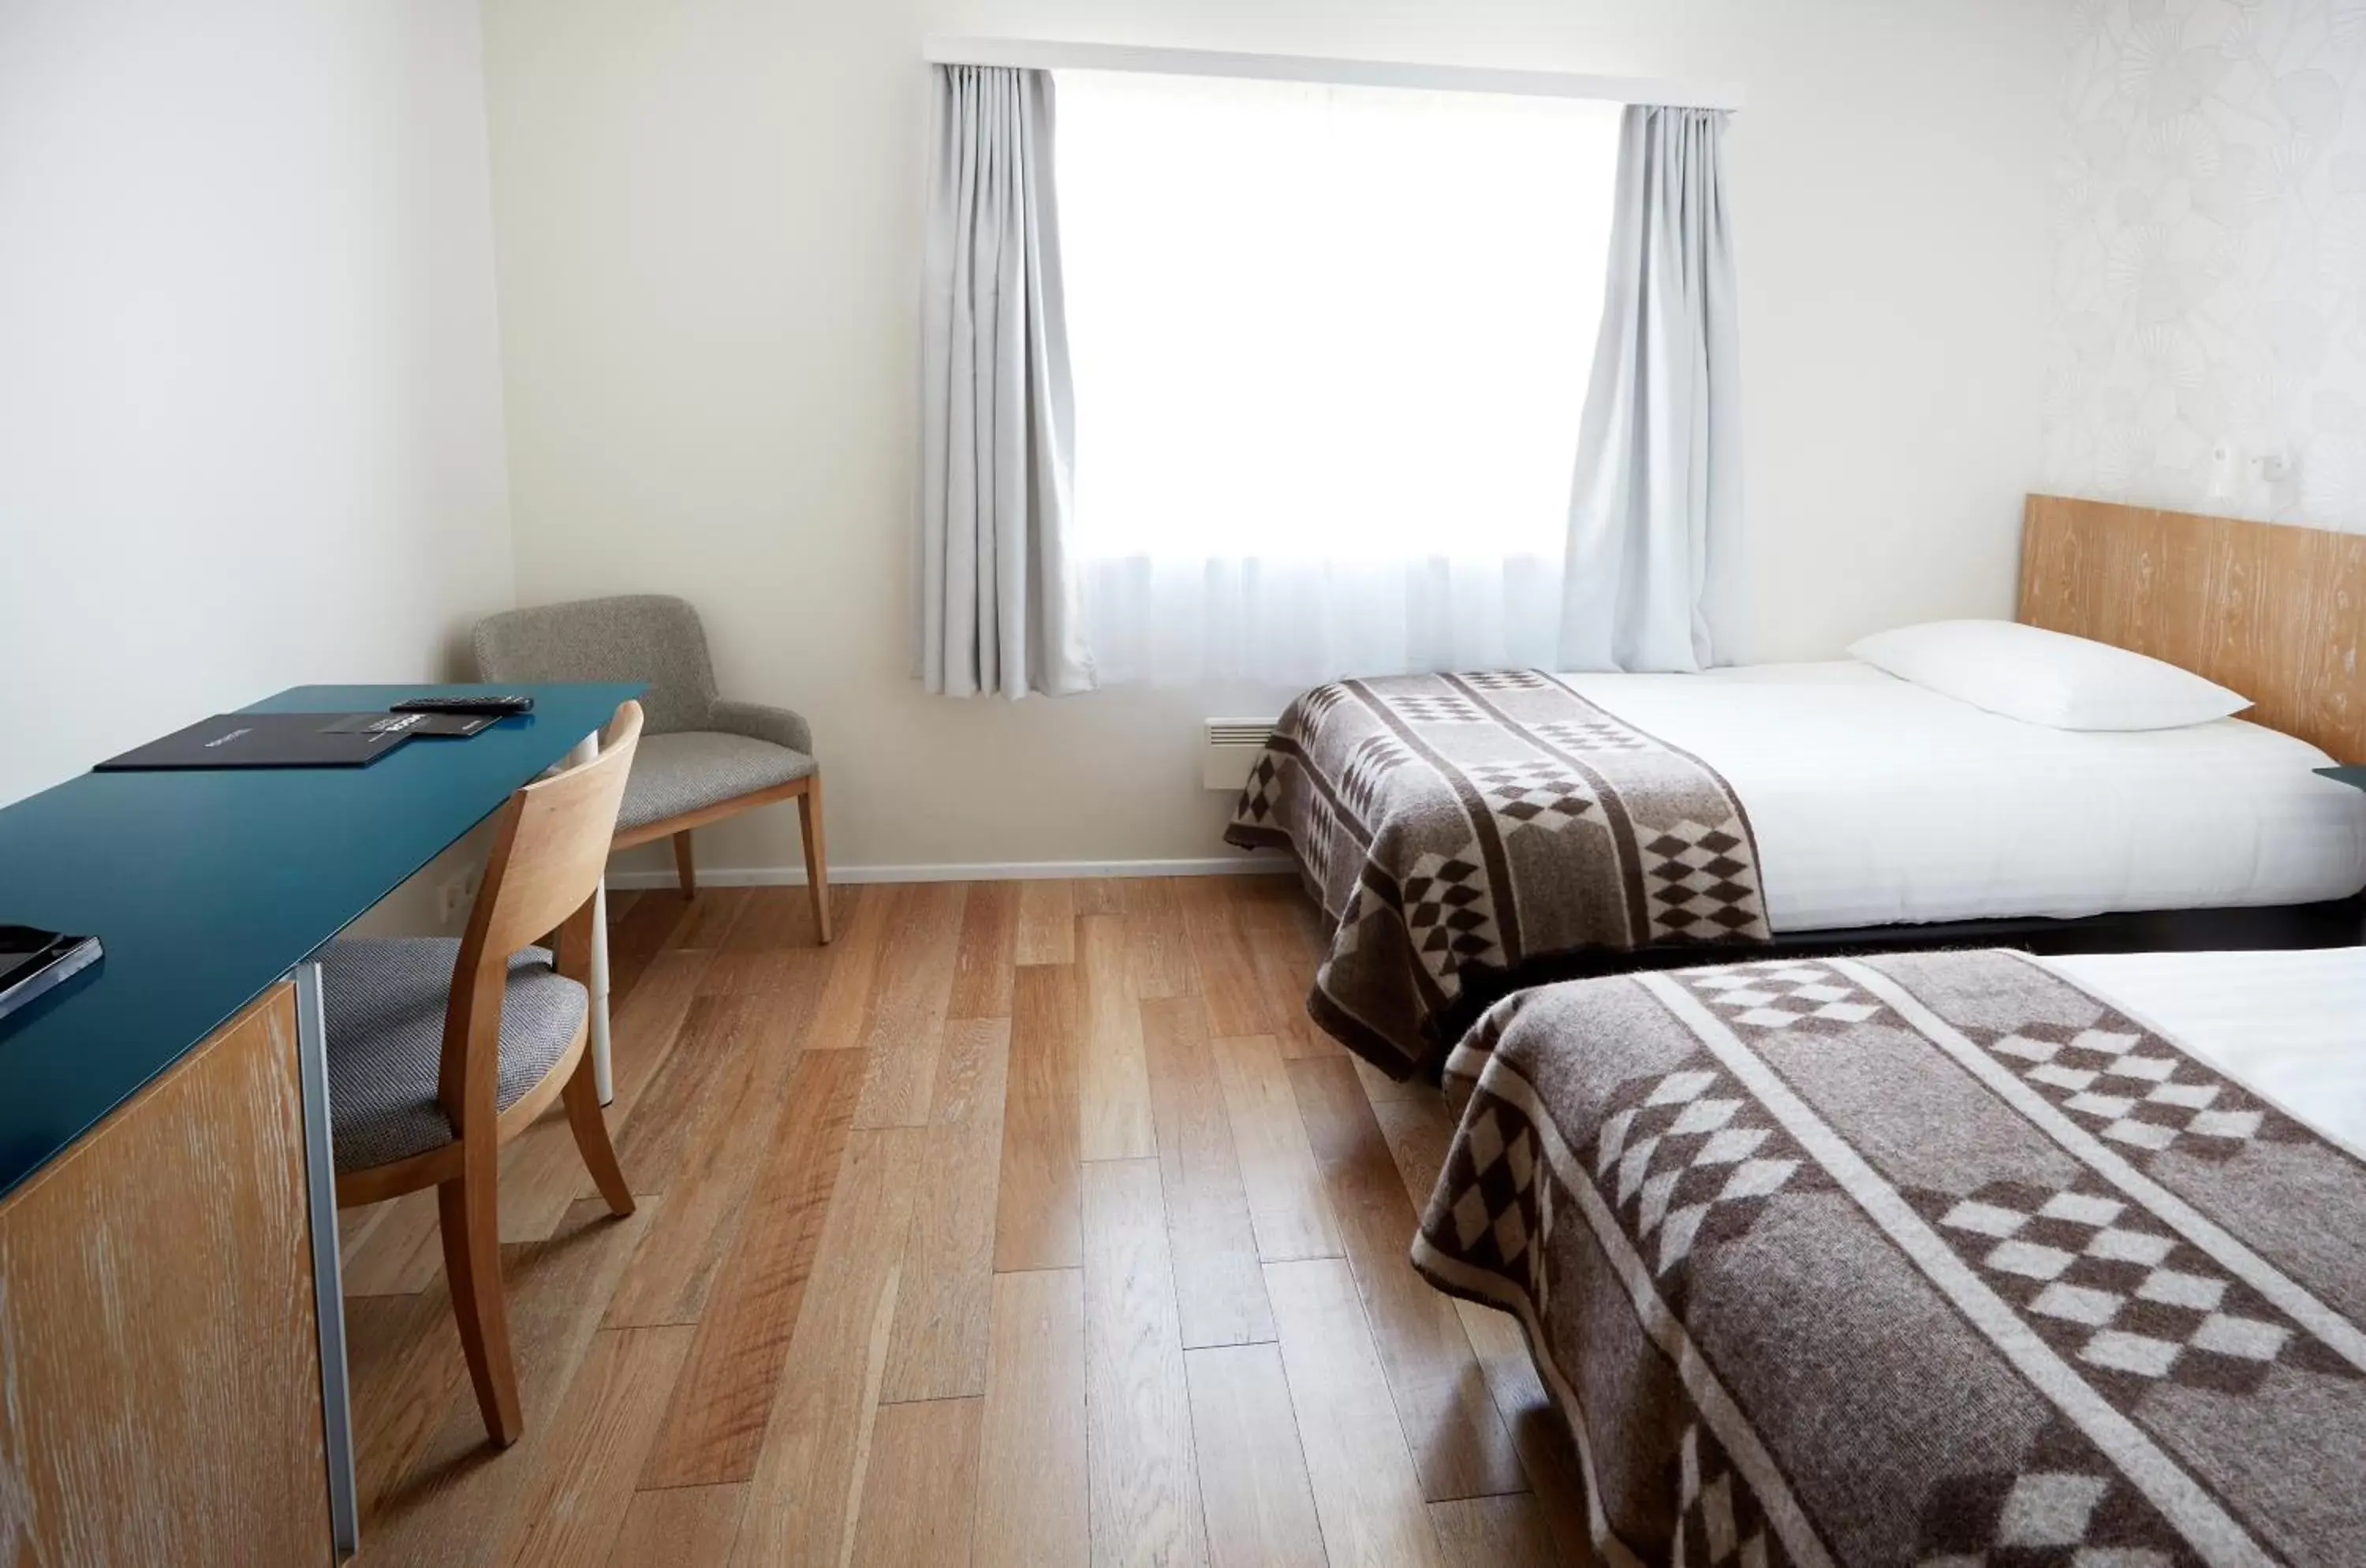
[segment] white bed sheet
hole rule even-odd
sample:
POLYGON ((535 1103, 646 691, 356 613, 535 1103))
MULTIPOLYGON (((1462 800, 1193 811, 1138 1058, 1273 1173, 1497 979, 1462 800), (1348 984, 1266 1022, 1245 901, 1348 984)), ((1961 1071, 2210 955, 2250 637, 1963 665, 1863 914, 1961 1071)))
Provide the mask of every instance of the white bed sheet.
POLYGON ((2236 719, 2149 732, 2069 732, 2004 718, 1853 661, 1733 668, 1698 675, 1568 674, 1572 690, 1714 767, 1740 795, 1755 831, 1771 925, 1786 931, 1998 917, 2079 917, 2111 911, 2285 904, 2346 897, 2366 886, 2366 795, 2311 773, 2329 760, 2306 742, 2236 719))
POLYGON ((2063 955, 2037 960, 2179 1043, 2284 1111, 2366 1157, 2366 947, 2309 951, 2063 955))

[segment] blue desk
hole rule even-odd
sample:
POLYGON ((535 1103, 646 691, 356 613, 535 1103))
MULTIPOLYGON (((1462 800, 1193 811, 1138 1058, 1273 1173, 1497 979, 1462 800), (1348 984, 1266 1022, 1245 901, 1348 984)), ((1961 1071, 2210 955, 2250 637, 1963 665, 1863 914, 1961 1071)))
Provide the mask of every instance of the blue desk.
MULTIPOLYGON (((536 708, 464 740, 412 740, 366 769, 88 773, 0 811, 0 919, 101 937, 103 963, 0 1023, 0 1195, 21 1184, 272 987, 287 978, 344 928, 497 809, 509 795, 570 754, 644 688, 635 683, 527 686, 536 708)), ((317 972, 310 996, 298 985, 299 1035, 305 1032, 309 1183, 329 1204, 313 1203, 315 1260, 334 1487, 343 1412, 342 1302, 336 1294, 333 1173, 327 1168, 325 1061, 319 1059, 317 972)), ((253 705, 254 711, 367 711, 428 691, 493 687, 300 686, 253 705)))
MULTIPOLYGON (((413 740, 366 769, 88 773, 0 811, 0 919, 101 937, 106 955, 99 966, 0 1024, 0 1194, 13 1188, 500 807, 510 794, 558 761, 642 688, 629 684, 532 687, 537 708, 465 740, 413 740)), ((367 711, 431 689, 415 686, 299 687, 253 705, 255 711, 367 711)))

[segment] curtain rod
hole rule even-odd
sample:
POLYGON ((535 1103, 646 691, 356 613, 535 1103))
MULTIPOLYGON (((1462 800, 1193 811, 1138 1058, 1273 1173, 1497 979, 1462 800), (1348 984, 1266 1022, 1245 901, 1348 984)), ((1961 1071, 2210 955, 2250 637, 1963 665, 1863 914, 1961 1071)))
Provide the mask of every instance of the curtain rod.
POLYGON ((1738 110, 1745 106, 1740 85, 1683 82, 1536 70, 1398 62, 1356 59, 1200 51, 1155 47, 1004 39, 930 37, 923 41, 923 59, 929 62, 1029 69, 1117 71, 1602 100, 1620 103, 1738 110))

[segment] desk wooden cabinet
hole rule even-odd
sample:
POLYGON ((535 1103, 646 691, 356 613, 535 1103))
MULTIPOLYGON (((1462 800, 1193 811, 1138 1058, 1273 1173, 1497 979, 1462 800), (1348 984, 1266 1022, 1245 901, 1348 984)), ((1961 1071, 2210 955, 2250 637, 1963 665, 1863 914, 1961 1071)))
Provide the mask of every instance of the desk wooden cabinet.
MULTIPOLYGON (((305 1149, 331 1159, 318 953, 355 919, 597 732, 642 686, 630 682, 529 685, 535 705, 463 741, 415 742, 363 768, 91 772, 0 809, 0 919, 101 937, 103 962, 0 1023, 0 1568, 323 1564, 356 1537, 331 1170, 307 1170, 305 1149), (323 1235, 315 1250, 307 1215, 317 1211, 323 1235)), ((432 687, 295 687, 252 711, 372 713, 432 687)), ((595 1052, 605 1038, 603 932, 595 923, 592 1022, 595 1052)))
POLYGON ((333 1561, 308 1213, 294 987, 277 985, 0 1202, 0 1563, 75 1565, 325 1564, 333 1561))

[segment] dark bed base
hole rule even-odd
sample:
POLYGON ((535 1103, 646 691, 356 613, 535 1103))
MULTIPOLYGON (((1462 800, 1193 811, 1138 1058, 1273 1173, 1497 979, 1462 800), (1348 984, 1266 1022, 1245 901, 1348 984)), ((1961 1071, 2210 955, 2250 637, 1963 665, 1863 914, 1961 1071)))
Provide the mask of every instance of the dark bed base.
POLYGON ((2366 942, 2366 893, 2346 899, 2291 906, 2113 913, 2076 919, 2011 918, 1777 933, 1767 943, 1700 942, 1548 955, 1510 972, 1482 976, 1466 973, 1463 995, 1434 1021, 1441 1046, 1450 1048, 1486 1009, 1515 990, 1549 983, 1645 970, 1746 962, 1781 956, 1806 957, 1974 947, 2007 947, 2041 954, 2326 948, 2366 942))

